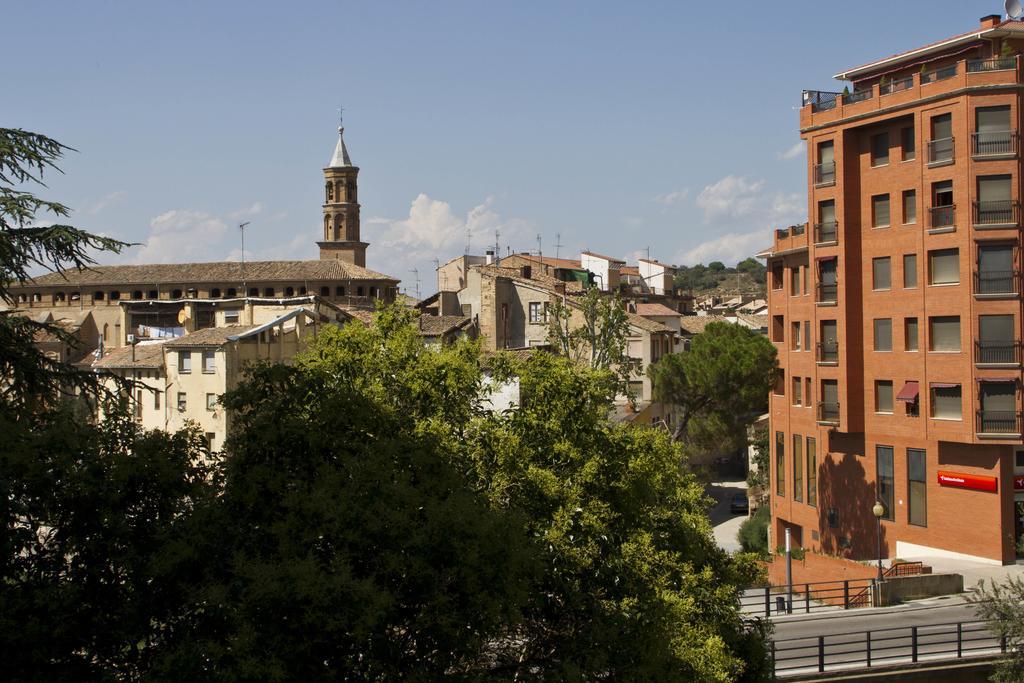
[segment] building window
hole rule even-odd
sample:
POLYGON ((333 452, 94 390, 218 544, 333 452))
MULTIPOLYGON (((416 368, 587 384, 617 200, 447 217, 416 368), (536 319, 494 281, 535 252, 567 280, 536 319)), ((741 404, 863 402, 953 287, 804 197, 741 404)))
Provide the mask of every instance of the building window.
POLYGON ((1016 365, 1019 361, 1016 341, 1014 317, 1011 313, 1007 315, 979 315, 979 335, 976 362, 983 364, 997 364, 1016 365))
POLYGON ((877 495, 885 510, 883 519, 894 521, 894 475, 893 448, 889 446, 876 446, 876 457, 877 495))
POLYGON ((904 288, 915 288, 917 285, 917 254, 905 254, 903 257, 903 284, 904 288))
POLYGON ((104 292, 100 291, 95 291, 93 294, 93 300, 96 301, 100 301, 104 300, 104 292))
POLYGON ((891 287, 891 257, 885 257, 872 258, 872 288, 875 290, 889 290, 891 287))
POLYGON ((237 295, 237 289, 235 288, 228 288, 227 291, 227 297, 232 298, 236 297, 237 295))
POLYGON ((817 482, 816 443, 815 438, 807 437, 806 444, 806 463, 807 485, 807 504, 811 506, 816 506, 817 482))
POLYGON ((907 449, 908 471, 908 520, 910 524, 921 526, 927 526, 927 489, 926 466, 926 451, 921 449, 907 449))
POLYGON ((362 286, 358 286, 356 295, 359 296, 364 296, 364 287, 362 286))
POLYGON ((202 369, 203 373, 210 374, 216 372, 216 351, 212 350, 204 350, 202 353, 203 368, 202 369))
POLYGON ((273 297, 275 292, 274 288, 270 287, 266 287, 268 288, 264 288, 264 296, 267 297, 273 297))
POLYGON ((804 485, 803 478, 803 458, 802 449, 803 437, 794 433, 792 437, 793 453, 792 451, 793 465, 793 475, 794 479, 793 486, 793 496, 795 501, 802 502, 803 498, 803 489, 804 485))
POLYGON ((782 290, 784 286, 784 268, 781 261, 774 262, 771 267, 772 275, 772 290, 782 290))
POLYGON ((791 323, 790 345, 792 350, 799 351, 801 348, 801 324, 798 320, 791 323))
POLYGON ((811 378, 807 377, 809 378, 805 378, 804 405, 810 408, 813 404, 813 402, 811 378))
POLYGON ((140 420, 142 417, 142 412, 143 408, 142 404, 143 398, 143 389, 137 389, 136 394, 135 400, 133 406, 133 415, 136 420, 140 420))
POLYGON ((803 329, 804 333, 803 338, 803 351, 811 351, 811 325, 810 321, 804 321, 804 325, 803 329))
POLYGON ((791 296, 798 296, 800 293, 800 266, 795 266, 790 269, 790 285, 791 283, 790 292, 791 296))
POLYGON ((929 284, 936 285, 958 284, 960 280, 959 259, 959 251, 956 247, 952 249, 928 251, 929 265, 929 284))
POLYGON ((1017 389, 1015 381, 982 381, 979 386, 979 400, 980 406, 978 432, 989 434, 995 433, 1008 435, 1020 433, 1016 399, 1017 389))
POLYGON ((918 351, 919 347, 919 340, 918 319, 915 317, 909 317, 904 319, 904 339, 905 351, 918 351))
POLYGON ((190 350, 178 351, 178 370, 179 374, 191 374, 191 359, 192 353, 190 350))
POLYGON ((528 306, 529 314, 529 322, 533 324, 538 324, 547 322, 547 302, 529 302, 528 306))
POLYGON ((798 406, 802 405, 802 389, 803 383, 801 378, 797 377, 792 377, 792 403, 794 406, 798 406))
POLYGON ((776 379, 774 391, 775 395, 784 396, 785 394, 785 373, 784 369, 780 368, 776 370, 776 379))
POLYGON ((886 165, 889 163, 889 134, 886 132, 875 135, 871 137, 871 165, 874 167, 886 165))
POLYGON ((929 350, 935 352, 959 352, 961 349, 960 316, 935 316, 929 318, 929 350))
POLYGON ((338 296, 344 296, 345 294, 345 287, 343 286, 336 286, 335 291, 335 295, 338 296))
POLYGON ((785 437, 783 432, 776 432, 776 483, 777 487, 776 491, 778 496, 785 496, 785 456, 784 452, 785 446, 785 437))
POLYGON ((206 393, 206 409, 209 411, 215 411, 217 406, 217 394, 213 393, 206 393))
POLYGON ((108 299, 113 300, 119 300, 120 298, 120 293, 118 290, 114 290, 109 293, 108 299))
POLYGON ((948 383, 934 383, 930 385, 931 412, 932 418, 952 420, 962 420, 962 394, 961 385, 948 383))
POLYGON ((252 297, 256 297, 259 295, 259 291, 257 287, 252 287, 247 289, 247 296, 252 297))
POLYGON ((294 294, 294 288, 290 286, 289 286, 285 288, 285 296, 288 297, 292 297, 294 294))
POLYGON ((878 228, 890 227, 890 198, 889 194, 876 195, 872 197, 872 226, 878 228))
POLYGON ((1012 244, 985 244, 978 246, 978 260, 975 293, 980 294, 1016 294, 1018 287, 1014 263, 1014 248, 1012 244))
POLYGON ((873 321, 874 333, 874 351, 892 351, 892 321, 889 317, 882 319, 876 319, 873 321))
POLYGON ((972 154, 979 156, 1004 155, 1012 154, 1014 150, 1009 106, 999 106, 995 107, 980 107, 975 110, 976 130, 972 154))
POLYGON ((875 383, 875 411, 879 413, 893 414, 893 382, 890 380, 877 380, 875 383))
POLYGON ((901 141, 902 159, 904 161, 912 160, 916 158, 916 152, 915 129, 912 127, 903 127, 900 132, 901 141))
POLYGON ((838 380, 821 380, 820 393, 821 398, 819 419, 823 421, 832 422, 838 422, 840 410, 839 401, 838 380))
POLYGON ((916 223, 916 190, 906 190, 902 192, 903 212, 903 224, 912 224, 916 223))
POLYGON ((155 410, 159 410, 161 407, 161 396, 162 392, 158 390, 153 391, 154 401, 154 406, 153 406, 155 410))
POLYGON ((210 292, 210 298, 221 298, 221 289, 219 288, 212 288, 210 292))
POLYGON ((177 410, 180 412, 185 412, 187 409, 187 397, 185 392, 178 392, 177 397, 177 410))
POLYGON ((237 324, 240 319, 240 310, 236 309, 229 309, 224 311, 224 320, 226 325, 237 324))
POLYGON ((771 341, 778 343, 782 343, 784 340, 784 315, 774 315, 772 319, 771 341))
POLYGON ((931 117, 931 128, 932 136, 929 146, 928 163, 933 164, 952 162, 954 152, 951 115, 948 113, 931 117))

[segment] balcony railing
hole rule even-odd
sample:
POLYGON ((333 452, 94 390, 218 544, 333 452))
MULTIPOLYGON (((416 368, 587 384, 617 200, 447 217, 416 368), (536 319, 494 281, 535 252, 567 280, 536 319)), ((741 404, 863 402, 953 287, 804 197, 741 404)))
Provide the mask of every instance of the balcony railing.
POLYGON ((789 228, 791 236, 799 236, 804 234, 806 230, 805 225, 794 225, 789 228))
POLYGON ((982 295, 1002 295, 1009 294, 1018 295, 1020 291, 1020 271, 1012 270, 1006 271, 987 270, 975 272, 975 294, 982 295))
POLYGON ((946 228, 955 226, 955 204, 949 205, 929 207, 930 221, 930 228, 946 228))
POLYGON ((1002 411, 980 410, 977 413, 977 433, 982 434, 1021 434, 1021 414, 1013 411, 1002 411))
POLYGON ((839 424, 840 416, 840 406, 838 402, 818 402, 817 419, 818 423, 835 424, 839 424))
POLYGON ((921 85, 951 78, 957 74, 957 65, 956 63, 930 71, 922 72, 920 76, 921 85))
POLYGON ((953 137, 931 140, 927 142, 928 154, 928 164, 933 165, 948 163, 952 162, 954 158, 955 145, 953 137))
POLYGON ((817 283, 817 297, 815 301, 825 303, 834 303, 838 301, 838 284, 831 284, 817 283))
POLYGON ((812 105, 812 111, 818 112, 835 109, 837 100, 842 93, 824 91, 808 90, 802 91, 802 106, 812 105))
POLYGON ((873 95, 873 89, 869 87, 861 90, 856 90, 853 92, 843 94, 842 99, 843 104, 847 105, 871 99, 873 95))
POLYGON ((988 201, 974 201, 973 206, 973 225, 978 226, 1006 225, 1010 226, 1017 225, 1019 221, 1019 202, 1012 200, 990 200, 988 201))
POLYGON ((975 363, 981 365, 1020 365, 1022 342, 1014 340, 977 340, 975 344, 975 363))
POLYGON ((1014 131, 997 131, 977 132, 972 134, 972 156, 977 158, 1003 156, 1016 156, 1018 148, 1018 134, 1014 131))
POLYGON ((879 91, 880 95, 886 95, 909 89, 913 86, 913 75, 889 81, 879 86, 879 91))
POLYGON ((814 183, 816 187, 823 187, 835 185, 836 175, 836 170, 835 161, 823 163, 814 165, 814 183))
POLYGON ((829 342, 817 342, 817 362, 822 363, 838 363, 839 357, 839 345, 837 341, 829 342))
POLYGON ((814 240, 816 244, 821 244, 834 242, 838 242, 838 224, 835 220, 815 224, 814 229, 814 240))
POLYGON ((1001 57, 989 59, 977 60, 967 60, 966 65, 966 72, 972 73, 1003 70, 1010 70, 1015 68, 1016 64, 1016 58, 1012 57, 1001 57))

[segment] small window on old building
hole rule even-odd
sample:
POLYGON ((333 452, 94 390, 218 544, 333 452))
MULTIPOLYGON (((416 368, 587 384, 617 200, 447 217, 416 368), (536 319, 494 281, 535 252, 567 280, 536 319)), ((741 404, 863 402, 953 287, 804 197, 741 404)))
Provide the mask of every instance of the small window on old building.
POLYGON ((174 299, 181 299, 184 292, 180 289, 174 289, 171 294, 171 298, 174 299))
POLYGON ((267 297, 273 297, 275 292, 274 288, 270 287, 264 289, 264 296, 267 297))
POLYGON ((218 398, 216 393, 206 393, 206 408, 208 411, 212 411, 216 410, 218 398))
POLYGON ((221 298, 221 289, 219 288, 212 288, 210 291, 210 297, 213 298, 221 298))
POLYGON ((328 286, 321 286, 320 289, 320 295, 323 296, 330 296, 330 287, 328 286))
POLYGON ((226 294, 228 298, 233 298, 237 296, 237 292, 236 288, 228 288, 226 294))
POLYGON ((362 286, 358 286, 357 289, 357 296, 364 296, 364 287, 362 286))
POLYGON ((178 351, 178 368, 179 374, 191 374, 191 360, 192 352, 189 350, 178 351))
POLYGON ((177 409, 179 412, 183 412, 187 410, 187 396, 185 392, 178 392, 177 397, 177 409))
POLYGON ((153 394, 154 400, 154 409, 159 410, 161 406, 161 396, 162 392, 159 390, 154 390, 153 394))
POLYGON ((147 293, 147 298, 153 300, 155 300, 159 298, 159 294, 158 290, 149 290, 147 293))
POLYGON ((259 294, 259 290, 255 287, 251 287, 253 288, 248 288, 248 291, 247 296, 252 297, 257 297, 259 294))
POLYGON ((293 296, 295 291, 293 287, 290 286, 285 288, 285 296, 289 297, 293 296))
POLYGON ((93 300, 96 301, 100 301, 104 300, 105 296, 103 291, 95 291, 93 294, 93 300))
POLYGON ((873 320, 874 334, 874 350, 887 352, 892 350, 892 322, 891 318, 884 318, 873 320))
POLYGON ((210 374, 216 372, 216 351, 212 350, 204 350, 202 353, 203 368, 202 369, 203 373, 210 374))
POLYGON ((344 296, 345 294, 345 287, 343 286, 336 286, 335 291, 336 296, 344 296))
POLYGON ((224 316, 225 324, 229 325, 238 323, 240 319, 240 309, 229 309, 224 311, 224 316))
POLYGON ((876 167, 889 164, 889 133, 885 132, 871 136, 871 165, 876 167))

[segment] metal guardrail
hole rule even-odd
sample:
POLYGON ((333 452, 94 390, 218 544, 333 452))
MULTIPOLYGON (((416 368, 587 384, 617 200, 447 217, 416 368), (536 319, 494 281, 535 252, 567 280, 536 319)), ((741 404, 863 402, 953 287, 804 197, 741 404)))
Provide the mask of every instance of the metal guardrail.
POLYGON ((824 91, 810 90, 804 90, 802 93, 802 106, 811 105, 814 112, 834 109, 838 98, 840 97, 841 93, 824 91))
POLYGON ((920 661, 960 659, 971 655, 1005 653, 1007 649, 1007 640, 992 634, 986 621, 963 621, 930 625, 912 626, 848 632, 839 634, 789 638, 772 641, 772 658, 776 675, 782 676, 847 669, 860 669, 900 663, 916 663, 920 661))
POLYGON ((1002 341, 996 341, 976 340, 975 345, 975 364, 1007 365, 1020 365, 1022 343, 1016 340, 1002 341))
POLYGON ((828 284, 818 283, 817 288, 817 295, 816 302, 831 303, 838 301, 838 284, 828 284))
POLYGON ((1020 295, 1020 272, 1015 270, 1011 271, 974 271, 974 293, 980 295, 990 295, 1007 294, 1020 295))
POLYGON ((993 200, 981 201, 975 200, 973 204, 973 224, 977 226, 994 225, 1017 225, 1019 221, 1019 203, 1014 200, 993 200))
POLYGON ((930 228, 936 228, 953 227, 955 224, 955 204, 951 205, 946 205, 929 207, 930 221, 930 228))
POLYGON ((973 73, 1002 70, 1010 70, 1015 68, 1016 64, 1016 57, 1000 57, 996 58, 977 60, 966 60, 966 72, 973 73))
POLYGON ((840 416, 840 404, 837 402, 818 402, 818 413, 817 420, 819 423, 832 424, 839 424, 840 416))
POLYGON ((957 71, 957 64, 953 64, 944 67, 920 73, 920 84, 925 84, 947 79, 956 75, 957 71))
POLYGON ((913 87, 913 75, 889 81, 884 84, 880 84, 879 89, 880 95, 886 95, 909 89, 913 87))
POLYGON ((1017 154, 1018 146, 1018 134, 1014 131, 999 131, 977 132, 972 134, 972 156, 976 157, 1003 156, 1013 156, 1017 154))
POLYGON ((846 93, 842 95, 842 103, 846 105, 868 100, 872 98, 873 94, 873 88, 868 87, 861 90, 857 90, 850 93, 846 93))
POLYGON ((977 424, 976 428, 978 434, 1021 434, 1021 414, 1014 411, 977 410, 977 424))
POLYGON ((883 575, 886 578, 921 575, 924 566, 922 561, 911 561, 909 562, 898 562, 894 563, 889 567, 884 570, 883 575))
POLYGON ((814 183, 816 187, 822 187, 834 185, 836 181, 836 165, 834 161, 833 162, 819 163, 814 166, 814 183))
POLYGON ((839 359, 839 346, 838 342, 817 342, 817 362, 824 363, 837 363, 839 359))
POLYGON ((928 156, 928 164, 942 164, 954 161, 955 141, 953 137, 931 140, 927 142, 928 156))
POLYGON ((741 611, 745 617, 769 617, 773 614, 790 613, 808 613, 824 610, 851 609, 871 606, 871 590, 875 583, 875 578, 870 578, 793 584, 791 596, 787 585, 774 585, 749 589, 741 596, 741 611))
POLYGON ((816 244, 836 242, 838 237, 838 221, 831 221, 814 224, 814 240, 816 244))

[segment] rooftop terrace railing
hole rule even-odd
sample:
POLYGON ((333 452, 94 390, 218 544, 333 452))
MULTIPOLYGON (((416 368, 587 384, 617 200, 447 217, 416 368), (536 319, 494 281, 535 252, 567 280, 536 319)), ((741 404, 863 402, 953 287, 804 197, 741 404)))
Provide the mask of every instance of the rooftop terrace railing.
POLYGON ((953 64, 936 69, 920 73, 920 81, 922 85, 948 79, 954 77, 957 73, 957 64, 953 64))
POLYGON ((977 433, 982 434, 1021 434, 1021 414, 1014 411, 1003 411, 979 410, 977 413, 977 433))
POLYGON ((913 87, 913 76, 911 75, 906 77, 892 80, 878 86, 880 95, 886 95, 909 89, 913 87))
POLYGON ((846 105, 853 104, 857 102, 865 101, 872 98, 873 94, 873 88, 869 87, 860 90, 856 90, 853 92, 843 94, 842 99, 843 104, 846 105))
POLYGON ((966 72, 973 73, 1002 70, 1007 70, 1014 69, 1016 65, 1016 58, 1012 57, 1000 57, 988 59, 976 60, 966 60, 966 72))

